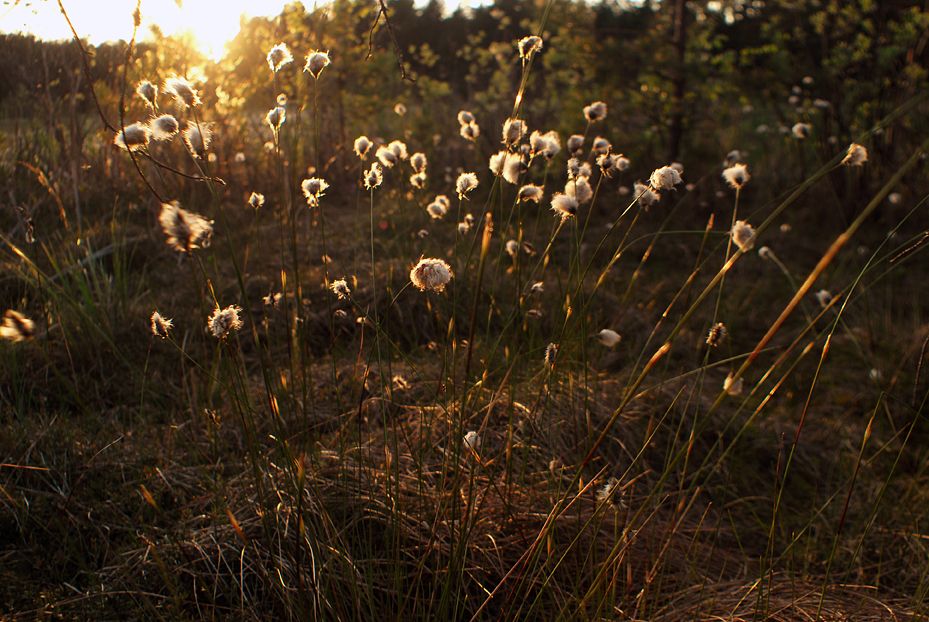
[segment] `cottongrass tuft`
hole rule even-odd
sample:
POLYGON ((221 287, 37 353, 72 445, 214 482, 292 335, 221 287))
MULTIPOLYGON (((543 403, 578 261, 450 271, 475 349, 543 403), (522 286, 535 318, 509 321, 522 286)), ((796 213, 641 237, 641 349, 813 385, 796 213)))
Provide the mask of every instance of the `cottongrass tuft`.
POLYGON ((589 163, 585 162, 581 162, 578 158, 570 158, 567 163, 567 174, 569 179, 588 178, 592 175, 592 169, 589 163))
POLYGON ((263 206, 265 202, 265 198, 263 194, 255 192, 252 192, 248 200, 248 204, 253 208, 257 210, 263 206))
POLYGON ((176 118, 170 114, 163 114, 152 120, 149 125, 151 129, 153 141, 167 141, 173 139, 179 132, 179 124, 176 118))
POLYGON ((151 316, 150 321, 150 327, 152 335, 164 339, 168 337, 170 332, 173 327, 173 319, 163 317, 156 309, 151 316))
POLYGON ((706 345, 712 348, 717 348, 725 339, 728 333, 726 326, 721 321, 712 326, 709 330, 705 341, 706 345))
POLYGON ((586 120, 591 123, 605 119, 608 111, 607 104, 602 101, 597 101, 588 105, 583 108, 583 113, 586 120))
POLYGON ((460 174, 456 181, 456 189, 459 199, 463 200, 467 198, 467 195, 477 187, 479 183, 477 175, 472 172, 465 172, 460 174))
POLYGON ((519 249, 519 244, 517 240, 513 239, 509 239, 505 244, 505 250, 507 254, 511 257, 515 258, 517 256, 519 249))
POLYGON ((135 92, 141 98, 148 104, 153 111, 156 109, 157 91, 157 86, 147 80, 141 80, 137 86, 135 92))
POLYGON ((832 302, 833 296, 829 291, 825 289, 821 289, 814 294, 815 297, 820 306, 825 309, 832 302))
POLYGON ((470 430, 463 437, 463 444, 465 448, 475 453, 479 452, 481 444, 481 438, 477 431, 470 430))
POLYGON ((437 220, 442 219, 447 214, 448 208, 444 205, 436 200, 429 204, 426 209, 427 212, 432 219, 437 220))
POLYGON ((317 207, 319 204, 319 199, 324 195, 325 191, 329 186, 326 180, 319 178, 304 179, 301 183, 301 188, 309 207, 317 207))
POLYGON ((508 118, 503 125, 502 136, 502 141, 505 145, 514 146, 520 142, 527 132, 527 126, 524 120, 514 118, 508 118))
POLYGON ((660 199, 660 195, 653 191, 651 186, 638 181, 633 185, 633 192, 636 199, 646 209, 658 203, 660 199))
POLYGON ((553 343, 549 343, 546 347, 544 355, 544 362, 549 368, 553 368, 555 365, 558 353, 559 348, 558 344, 553 343))
POLYGON ((518 192, 518 200, 521 202, 527 202, 531 201, 536 203, 540 203, 543 197, 544 191, 541 186, 530 184, 522 186, 518 192))
POLYGON ((732 240, 742 252, 746 252, 750 250, 754 247, 755 239, 755 233, 754 229, 750 224, 743 220, 737 220, 732 228, 731 233, 732 240))
POLYGON ((501 176, 509 183, 514 185, 518 183, 518 179, 523 169, 523 162, 520 154, 505 151, 501 151, 490 157, 489 167, 492 173, 496 176, 501 176))
POLYGON ((277 106, 271 109, 266 115, 265 120, 276 136, 280 129, 286 119, 286 109, 281 106, 277 106))
POLYGON ((584 136, 578 134, 574 134, 569 137, 566 144, 568 152, 573 155, 577 156, 583 154, 584 136))
POLYGON ((862 166, 868 159, 868 150, 863 146, 853 142, 848 148, 847 153, 841 162, 841 164, 852 167, 857 166, 862 166))
POLYGON ((415 173, 421 173, 425 172, 428 162, 427 158, 425 154, 421 152, 418 152, 413 154, 410 158, 410 164, 412 168, 415 173))
POLYGON ((365 160, 373 144, 367 136, 362 135, 355 139, 353 147, 355 153, 361 160, 365 160))
POLYGON ((464 110, 460 110, 457 115, 457 119, 460 125, 465 125, 476 122, 475 116, 469 111, 464 110))
POLYGON ((177 201, 162 204, 158 219, 161 227, 166 237, 166 243, 172 248, 180 252, 189 253, 196 249, 209 247, 213 232, 213 223, 198 214, 182 209, 177 201))
POLYGON ((681 174, 677 168, 672 165, 661 167, 653 171, 649 179, 650 184, 653 189, 660 192, 666 190, 673 190, 676 186, 682 182, 681 174))
POLYGON ((730 372, 724 380, 723 388, 726 393, 731 396, 738 396, 743 392, 744 380, 741 376, 737 379, 734 378, 732 373, 730 372))
POLYGON ((597 491, 596 498, 598 505, 608 507, 614 511, 618 511, 626 507, 624 499, 624 491, 618 478, 614 477, 610 477, 597 491))
POLYGON ((812 126, 807 123, 798 122, 792 126, 791 131, 794 137, 800 140, 807 139, 805 138, 809 137, 812 131, 812 126))
POLYGON ((381 185, 383 181, 383 167, 377 162, 372 162, 371 167, 364 173, 364 185, 367 190, 373 190, 381 185))
POLYGON ((401 117, 406 115, 407 111, 407 107, 401 102, 397 102, 393 109, 394 113, 401 117))
POLYGON ((598 136, 594 140, 592 144, 592 151, 597 154, 603 154, 607 153, 611 151, 612 146, 609 140, 603 137, 598 136))
POLYGON ((293 60, 293 56, 288 47, 282 42, 272 47, 267 56, 267 62, 272 72, 277 73, 283 66, 292 62, 293 60))
POLYGON ((737 163, 723 170, 722 177, 731 188, 738 190, 740 189, 750 180, 751 176, 748 171, 747 165, 742 163, 737 163))
POLYGON ((375 156, 379 161, 383 167, 391 168, 399 162, 399 158, 387 145, 383 145, 378 147, 375 153, 375 156))
POLYGON ((306 62, 304 68, 304 72, 308 72, 317 80, 322 72, 331 62, 328 52, 324 52, 315 50, 309 53, 306 58, 306 62))
POLYGON ((206 154, 206 152, 209 148, 212 138, 212 129, 207 125, 188 124, 183 134, 184 141, 189 151, 195 158, 202 159, 206 154))
POLYGON ((560 152, 561 148, 560 138, 554 130, 543 133, 536 130, 531 133, 529 143, 531 157, 543 156, 549 161, 553 158, 560 152))
POLYGON ((531 59, 533 55, 541 51, 543 47, 543 41, 540 36, 530 35, 519 40, 517 45, 521 59, 525 62, 531 59))
POLYGON ((341 300, 348 300, 351 295, 351 291, 346 280, 344 279, 339 279, 332 282, 329 289, 341 300))
POLYGON ((400 160, 406 160, 409 156, 408 157, 407 145, 403 142, 399 140, 395 140, 390 142, 387 146, 396 157, 400 160))
POLYGON ((115 145, 121 149, 128 151, 136 151, 144 149, 148 146, 152 136, 152 132, 148 125, 137 122, 124 127, 124 128, 116 133, 113 141, 115 145))
POLYGON ((597 335, 597 339, 599 343, 609 348, 613 348, 620 343, 622 338, 619 333, 611 329, 601 329, 597 335))
POLYGON ((577 203, 581 205, 590 202, 593 196, 593 190, 587 177, 581 177, 567 181, 565 188, 565 194, 576 199, 577 203))
POLYGON ((172 96, 178 104, 189 108, 200 105, 201 101, 197 93, 193 88, 190 82, 184 78, 176 76, 166 79, 163 90, 172 96))
POLYGON ((423 258, 410 270, 410 279, 414 286, 421 291, 428 291, 443 292, 454 275, 450 267, 445 261, 435 258, 423 258))
POLYGON ((767 246, 763 246, 758 249, 758 254, 761 259, 766 260, 773 260, 775 256, 773 251, 767 246))
POLYGON ((19 342, 30 339, 35 335, 35 327, 34 322, 23 314, 13 309, 8 309, 4 314, 2 322, 0 325, 0 339, 15 342, 19 342))
POLYGON ((225 308, 216 307, 208 320, 208 329, 214 337, 221 340, 225 340, 231 333, 239 331, 243 326, 243 322, 240 317, 241 307, 235 305, 231 305, 225 308))
POLYGON ((467 124, 461 124, 459 134, 460 132, 461 137, 474 143, 480 135, 480 128, 476 122, 472 121, 467 124))
POLYGON ((409 181, 412 187, 420 190, 425 188, 427 180, 427 175, 425 172, 413 173, 409 178, 409 181))
POLYGON ((564 221, 571 217, 576 216, 579 204, 575 197, 561 193, 557 193, 552 197, 551 204, 551 210, 564 221))

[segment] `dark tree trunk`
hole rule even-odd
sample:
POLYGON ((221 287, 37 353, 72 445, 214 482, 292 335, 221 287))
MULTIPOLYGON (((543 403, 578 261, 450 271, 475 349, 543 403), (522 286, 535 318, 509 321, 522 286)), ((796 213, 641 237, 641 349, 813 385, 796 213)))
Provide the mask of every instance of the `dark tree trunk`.
POLYGON ((681 143, 683 138, 684 126, 684 101, 686 90, 686 69, 685 65, 686 43, 686 0, 670 0, 673 7, 671 31, 671 39, 675 54, 672 85, 672 111, 669 130, 668 161, 674 161, 679 159, 681 143))

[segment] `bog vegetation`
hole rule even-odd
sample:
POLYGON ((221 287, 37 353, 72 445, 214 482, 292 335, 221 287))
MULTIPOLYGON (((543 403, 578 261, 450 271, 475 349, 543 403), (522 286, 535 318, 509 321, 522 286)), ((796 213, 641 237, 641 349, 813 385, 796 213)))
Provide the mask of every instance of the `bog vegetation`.
POLYGON ((219 63, 202 58, 188 41, 159 34, 101 46, 12 35, 0 37, 0 305, 0 604, 11 619, 540 620, 916 620, 929 613, 929 498, 926 244, 927 54, 929 16, 920 3, 845 1, 500 2, 478 9, 445 13, 439 4, 338 0, 309 11, 296 2, 276 18, 247 20, 219 63))

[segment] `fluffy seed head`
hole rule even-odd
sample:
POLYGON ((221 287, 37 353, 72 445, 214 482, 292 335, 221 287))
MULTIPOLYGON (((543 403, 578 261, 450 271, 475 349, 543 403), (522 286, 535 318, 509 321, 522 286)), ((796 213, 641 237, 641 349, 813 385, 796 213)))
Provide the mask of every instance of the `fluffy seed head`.
POLYGON ((432 219, 437 220, 441 219, 447 214, 448 208, 441 203, 436 200, 429 204, 426 209, 428 214, 432 219))
POLYGON ((330 290, 341 300, 347 300, 351 295, 351 291, 346 280, 344 279, 339 279, 334 281, 330 285, 330 290))
POLYGON ((375 156, 384 167, 391 168, 399 161, 399 157, 386 145, 381 145, 376 151, 375 156))
POLYGON ((365 160, 373 144, 364 134, 354 140, 354 152, 360 159, 365 160))
POLYGON ((312 51, 307 56, 304 71, 309 73, 316 79, 318 79, 321 73, 331 62, 328 52, 312 51))
POLYGON ((527 127, 524 120, 513 118, 508 118, 503 125, 502 140, 505 145, 514 146, 520 142, 527 132, 527 127))
POLYGON ((742 377, 735 379, 733 378, 733 374, 730 372, 725 379, 723 387, 726 393, 731 396, 737 396, 742 393, 744 382, 742 377))
POLYGON ((710 347, 714 348, 718 347, 727 336, 727 329, 723 323, 720 322, 715 324, 709 329, 706 340, 706 344, 710 347))
POLYGON ((584 117, 590 123, 605 119, 607 115, 607 103, 600 101, 596 101, 583 108, 584 117))
POLYGON ((846 155, 843 159, 841 163, 847 166, 862 166, 868 159, 868 150, 863 146, 853 142, 849 147, 846 155))
POLYGON ((476 431, 471 430, 466 433, 463 438, 463 443, 466 448, 478 454, 481 444, 481 439, 479 435, 476 431))
POLYGON ((607 153, 611 150, 612 146, 608 139, 601 137, 596 137, 592 144, 592 149, 595 153, 599 154, 603 154, 607 153))
POLYGON ((460 174, 456 181, 456 191, 460 199, 465 199, 468 193, 475 189, 478 185, 478 179, 476 174, 472 172, 465 172, 460 174))
POLYGON ((34 322, 23 314, 13 309, 8 309, 4 314, 2 322, 0 325, 0 339, 14 342, 18 342, 30 339, 34 336, 35 332, 34 322))
POLYGON ((319 198, 323 196, 325 191, 329 186, 327 182, 320 178, 311 178, 302 180, 301 187, 302 191, 310 207, 317 207, 319 203, 319 198))
POLYGON ((646 208, 650 207, 658 203, 660 196, 652 190, 651 186, 638 181, 634 183, 633 191, 634 195, 642 206, 646 208))
POLYGON ((741 163, 737 163, 723 170, 722 176, 728 185, 734 189, 740 189, 749 181, 751 176, 748 171, 747 165, 741 163))
POLYGON ((242 310, 238 305, 231 305, 225 308, 216 307, 208 320, 208 328, 212 335, 218 339, 223 340, 227 338, 232 332, 237 332, 242 328, 243 324, 239 314, 242 310))
POLYGON ((567 141, 567 151, 573 155, 580 155, 583 151, 584 139, 583 135, 575 134, 569 137, 567 141))
POLYGON ((264 205, 265 199, 264 195, 256 192, 252 192, 248 200, 248 204, 253 208, 257 210, 264 205))
POLYGON ((621 335, 615 331, 610 329, 602 329, 597 336, 598 342, 609 348, 615 347, 621 340, 621 335))
POLYGON ((618 511, 625 508, 626 504, 624 500, 624 492, 619 479, 615 477, 610 477, 597 491, 596 496, 596 500, 599 505, 607 507, 615 511, 618 511))
POLYGON ((396 157, 401 160, 405 160, 409 157, 408 155, 407 146, 403 141, 395 140, 390 142, 387 146, 396 157))
POLYGON ((523 61, 528 61, 535 54, 542 50, 543 45, 543 41, 540 37, 532 35, 524 37, 518 41, 518 48, 520 56, 523 61))
POLYGON ((587 178, 585 177, 580 177, 568 181, 565 187, 565 194, 576 199, 577 203, 582 205, 587 203, 593 198, 593 190, 587 178))
POLYGON ((173 326, 173 320, 164 317, 155 309, 150 319, 150 326, 152 335, 163 339, 167 337, 173 326))
POLYGON ((422 258, 410 272, 410 279, 414 286, 423 291, 428 291, 442 292, 453 277, 453 273, 450 267, 445 261, 435 258, 422 258))
POLYGON ((473 121, 460 125, 460 134, 462 138, 474 142, 480 135, 480 129, 477 123, 473 121))
POLYGON ((147 80, 143 80, 136 86, 136 94, 141 98, 154 110, 156 106, 157 92, 157 86, 147 80))
POLYGON ((544 192, 541 186, 530 184, 528 184, 521 187, 518 193, 518 200, 521 202, 525 202, 532 201, 536 203, 540 203, 544 192))
POLYGON ((551 204, 551 209, 560 217, 562 221, 566 220, 571 217, 576 216, 578 208, 578 202, 576 198, 562 193, 557 193, 552 197, 551 204))
POLYGON ((189 81, 184 78, 175 76, 166 80, 163 89, 164 91, 172 96, 178 104, 187 107, 198 106, 201 102, 196 92, 193 88, 189 81))
POLYGON ((754 247, 755 239, 755 232, 752 226, 743 220, 737 220, 731 231, 731 236, 733 241, 741 251, 746 252, 750 250, 754 247))
POLYGON ((179 133, 179 124, 177 120, 173 115, 167 114, 163 114, 150 121, 150 126, 152 134, 152 138, 156 141, 165 141, 173 139, 179 133))
POLYGON ((812 128, 811 124, 798 122, 792 126, 791 131, 794 137, 801 140, 806 138, 812 133, 812 128))
POLYGON ((682 181, 680 172, 674 166, 665 166, 657 169, 652 173, 649 180, 652 188, 658 191, 669 190, 673 190, 676 185, 681 183, 682 181))
POLYGON ((592 175, 592 169, 589 163, 585 162, 581 162, 578 158, 570 158, 567 163, 567 174, 569 179, 588 178, 592 175))
POLYGON ((400 116, 404 116, 407 112, 407 107, 401 101, 395 104, 393 109, 394 113, 400 116))
POLYGON ((198 125, 189 123, 183 133, 184 142, 192 155, 197 158, 203 158, 209 148, 212 138, 212 131, 211 127, 205 124, 198 125))
POLYGON ((505 250, 510 256, 515 258, 519 250, 519 243, 513 239, 509 239, 505 244, 505 250))
POLYGON ((280 43, 271 48, 267 55, 267 62, 272 72, 277 73, 283 66, 292 62, 293 60, 293 56, 287 46, 283 43, 280 43))
POLYGON ((372 162, 371 167, 364 173, 364 184, 366 189, 372 190, 380 186, 383 181, 383 167, 377 162, 372 162))
POLYGON ((409 179, 411 186, 417 189, 421 189, 425 188, 426 183, 427 179, 427 175, 425 171, 412 174, 409 179))
POLYGON ((425 171, 428 163, 427 157, 423 152, 418 152, 413 154, 410 158, 410 164, 413 169, 415 173, 421 173, 425 171))
POLYGON ((831 302, 833 297, 831 293, 827 289, 822 289, 813 294, 822 308, 826 308, 831 302))
POLYGON ((281 126, 285 122, 286 116, 286 109, 281 106, 275 106, 277 107, 270 109, 265 118, 266 121, 275 134, 278 132, 281 126))
POLYGON ((212 222, 195 213, 182 209, 176 200, 169 203, 162 203, 159 215, 159 223, 166 237, 166 243, 172 248, 180 252, 189 253, 198 248, 207 248, 210 244, 213 231, 212 222))
POLYGON ((559 348, 558 344, 553 343, 549 343, 546 347, 544 355, 544 361, 546 365, 550 368, 554 367, 556 361, 559 348))
POLYGON ((462 110, 457 113, 457 119, 460 125, 465 125, 476 122, 475 116, 469 111, 462 110))
POLYGON ((121 149, 129 151, 135 151, 145 149, 148 145, 152 136, 152 132, 148 125, 137 122, 124 127, 124 129, 117 132, 114 138, 114 144, 121 149))

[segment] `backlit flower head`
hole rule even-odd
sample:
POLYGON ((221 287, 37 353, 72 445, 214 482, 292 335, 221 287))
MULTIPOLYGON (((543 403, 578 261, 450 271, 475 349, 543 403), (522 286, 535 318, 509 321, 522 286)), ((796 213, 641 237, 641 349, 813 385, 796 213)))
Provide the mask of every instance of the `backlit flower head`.
POLYGON ((863 146, 853 142, 849 147, 846 155, 843 159, 841 163, 847 166, 862 166, 868 159, 868 150, 863 146))
POLYGON ((154 112, 156 108, 157 92, 157 86, 147 80, 143 80, 136 86, 136 94, 146 102, 154 112))
POLYGON ((319 198, 323 196, 325 191, 329 186, 325 180, 320 178, 311 178, 302 180, 301 185, 302 191, 310 207, 317 207, 319 203, 319 198))
POLYGON ((581 162, 578 158, 570 158, 567 163, 567 174, 569 179, 588 178, 592 175, 592 169, 589 163, 585 162, 581 162))
POLYGON ((209 148, 212 138, 212 131, 211 127, 205 124, 188 124, 183 133, 183 137, 189 151, 196 158, 203 158, 209 148))
POLYGON ((646 208, 651 207, 660 201, 660 195, 653 191, 650 185, 638 181, 634 183, 633 191, 634 195, 642 206, 646 208))
POLYGON ((611 150, 612 146, 608 139, 601 136, 597 136, 594 140, 592 144, 592 148, 593 152, 599 154, 603 154, 607 153, 611 150))
POLYGON ((513 118, 508 118, 503 125, 502 140, 505 145, 512 146, 517 146, 527 132, 527 127, 524 120, 513 118))
POLYGON ((812 126, 807 123, 798 122, 792 126, 791 131, 794 137, 801 140, 807 138, 811 134, 812 130, 812 126))
POLYGON ((475 117, 470 111, 462 110, 457 113, 457 119, 460 125, 466 125, 476 121, 475 117))
POLYGON ((515 258, 518 253, 519 249, 519 245, 518 241, 514 239, 509 239, 505 244, 505 250, 508 255, 515 258))
POLYGON ((612 329, 601 329, 597 335, 598 341, 603 345, 609 348, 612 348, 619 344, 621 340, 621 335, 612 329))
POLYGON ((137 122, 124 127, 124 129, 117 132, 114 138, 114 144, 121 149, 129 151, 136 151, 145 149, 148 145, 152 136, 152 132, 148 125, 137 122))
POLYGON ((523 61, 527 61, 532 58, 533 55, 541 51, 543 44, 543 40, 538 36, 533 35, 524 37, 517 43, 520 56, 523 61))
POLYGON ((156 141, 165 141, 173 139, 179 133, 179 124, 177 120, 173 115, 167 114, 162 114, 156 118, 152 119, 149 124, 152 134, 152 138, 156 141))
POLYGON ((742 252, 746 252, 750 250, 754 247, 755 239, 755 233, 753 227, 744 220, 737 220, 731 231, 732 240, 742 252))
POLYGON ((391 168, 399 162, 399 158, 387 145, 383 145, 377 148, 375 155, 381 165, 387 168, 391 168))
POLYGON ((4 313, 2 322, 0 325, 0 339, 14 342, 18 342, 30 339, 35 335, 35 327, 34 322, 23 314, 13 309, 9 309, 4 313))
POLYGON ((293 60, 293 56, 285 43, 280 43, 271 48, 267 55, 267 61, 271 71, 277 73, 283 66, 292 62, 293 60))
POLYGON ((481 440, 479 434, 475 431, 471 430, 466 433, 463 438, 463 444, 465 448, 476 453, 480 452, 481 440))
POLYGON ((456 191, 460 199, 465 199, 469 193, 477 187, 479 182, 476 174, 472 172, 465 172, 460 174, 456 181, 456 191))
POLYGON ((353 147, 355 153, 360 159, 365 160, 373 144, 364 134, 355 139, 353 147))
POLYGON ((170 331, 173 327, 173 320, 163 317, 156 309, 151 316, 150 321, 150 327, 152 335, 163 339, 168 337, 170 331))
POLYGON ((707 333, 706 344, 710 347, 715 348, 719 346, 728 334, 726 326, 722 323, 718 322, 711 327, 707 333))
POLYGON ((543 196, 544 191, 541 186, 530 184, 528 184, 521 187, 518 193, 518 200, 521 202, 527 202, 532 201, 539 204, 543 196))
POLYGON ((409 179, 411 186, 417 189, 421 189, 425 188, 426 183, 427 179, 427 175, 425 171, 412 174, 409 179))
POLYGON ((309 52, 306 58, 306 62, 304 67, 304 71, 309 73, 316 79, 318 79, 321 73, 331 62, 328 52, 323 52, 316 50, 309 52))
POLYGON ((225 308, 216 307, 208 320, 208 328, 211 334, 218 339, 223 340, 227 338, 231 333, 239 331, 242 327, 243 323, 239 315, 242 310, 238 305, 231 305, 225 308))
POLYGON ((167 245, 180 252, 190 253, 193 249, 205 248, 210 245, 213 229, 212 222, 195 213, 182 209, 176 201, 162 204, 159 214, 159 223, 166 237, 167 245))
POLYGON ((676 185, 682 182, 681 174, 674 166, 665 166, 654 170, 649 179, 651 187, 660 192, 666 190, 673 190, 676 185))
POLYGON ((407 107, 401 101, 395 104, 393 109, 395 114, 399 116, 405 116, 407 112, 407 107))
POLYGON ((193 88, 189 81, 184 78, 175 76, 166 80, 163 89, 167 93, 173 96, 177 103, 186 107, 198 106, 201 102, 197 93, 193 88))
POLYGON ((558 344, 553 343, 549 343, 546 347, 544 355, 544 362, 549 368, 553 368, 556 362, 557 357, 559 348, 558 344))
POLYGON ((585 107, 583 109, 584 116, 587 121, 591 123, 605 119, 607 115, 607 103, 600 101, 596 101, 585 107))
POLYGON ((583 153, 584 136, 578 134, 574 134, 569 137, 567 141, 567 149, 570 154, 577 156, 583 153))
POLYGON ((351 291, 346 280, 344 279, 339 279, 332 282, 329 289, 341 300, 345 300, 349 299, 351 295, 351 291))
POLYGON ((418 152, 413 154, 410 158, 410 164, 412 168, 415 173, 421 173, 425 171, 428 163, 427 157, 423 152, 418 152))
POLYGON ((366 189, 372 190, 380 186, 383 181, 383 170, 381 165, 377 162, 373 162, 369 168, 364 174, 364 184, 366 189))
POLYGON ((447 214, 448 208, 444 205, 438 201, 434 201, 426 207, 427 212, 432 219, 437 220, 441 219, 447 214))
POLYGON ((742 393, 744 382, 742 377, 735 379, 732 373, 729 373, 724 381, 724 391, 731 396, 737 396, 742 393))
POLYGON ((749 181, 751 176, 748 171, 747 165, 741 163, 737 163, 725 169, 722 174, 723 179, 734 189, 740 189, 749 181))
POLYGON ((414 286, 423 291, 428 291, 442 292, 454 276, 450 267, 445 261, 435 258, 422 258, 412 269, 410 273, 410 279, 414 286))
POLYGON ((576 216, 578 208, 578 202, 576 198, 562 193, 557 193, 552 197, 551 204, 551 209, 564 221, 571 217, 576 216))
POLYGON ((286 119, 286 109, 281 106, 275 106, 277 107, 270 109, 265 118, 266 121, 274 133, 276 134, 286 119))
POLYGON ((401 160, 406 160, 409 156, 408 157, 407 145, 403 142, 399 140, 395 140, 390 142, 387 146, 396 157, 401 160))
POLYGON ((257 210, 264 205, 265 199, 264 195, 256 192, 252 192, 249 197, 248 203, 252 208, 257 210))
POLYGON ((593 198, 593 190, 587 177, 578 177, 567 182, 565 188, 565 194, 576 199, 577 203, 582 205, 587 203, 593 198))
POLYGON ((475 142, 480 135, 480 129, 477 123, 473 121, 466 124, 461 124, 459 132, 462 138, 470 141, 475 142))

